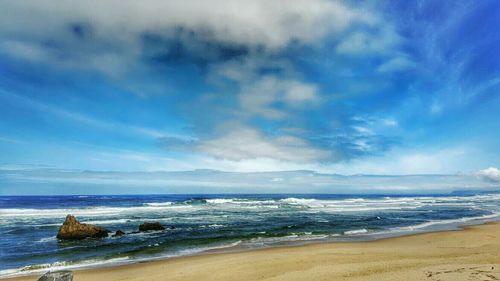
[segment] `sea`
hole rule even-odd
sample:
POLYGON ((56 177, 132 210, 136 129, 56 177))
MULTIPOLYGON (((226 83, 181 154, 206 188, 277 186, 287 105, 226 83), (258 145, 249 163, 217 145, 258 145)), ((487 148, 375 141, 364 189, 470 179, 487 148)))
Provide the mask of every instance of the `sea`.
POLYGON ((109 266, 221 251, 241 251, 259 248, 322 242, 364 241, 415 233, 446 230, 458 230, 462 226, 500 220, 500 193, 482 193, 461 195, 338 195, 318 194, 186 195, 132 195, 60 196, 0 196, 0 278, 37 273, 53 270, 109 266), (121 230, 128 233, 124 236, 74 241, 61 241, 55 237, 67 214, 72 214, 81 222, 97 225, 112 231, 121 230), (161 231, 138 232, 138 226, 145 221, 159 221, 166 229, 161 231))

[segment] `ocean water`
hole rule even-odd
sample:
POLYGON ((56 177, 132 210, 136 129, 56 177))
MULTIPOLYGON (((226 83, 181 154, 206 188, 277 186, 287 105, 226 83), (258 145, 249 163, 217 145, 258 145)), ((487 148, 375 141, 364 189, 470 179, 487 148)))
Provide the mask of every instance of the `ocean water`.
POLYGON ((303 195, 145 195, 123 196, 0 196, 0 277, 19 275, 56 269, 101 266, 195 254, 211 250, 227 251, 323 241, 367 240, 418 232, 452 229, 465 225, 500 220, 500 194, 484 194, 461 196, 449 196, 303 195), (76 241, 58 241, 56 235, 67 214, 73 214, 82 222, 98 225, 113 231, 120 230, 130 233, 124 236, 76 241), (131 234, 138 229, 138 225, 145 221, 160 221, 166 230, 131 234))

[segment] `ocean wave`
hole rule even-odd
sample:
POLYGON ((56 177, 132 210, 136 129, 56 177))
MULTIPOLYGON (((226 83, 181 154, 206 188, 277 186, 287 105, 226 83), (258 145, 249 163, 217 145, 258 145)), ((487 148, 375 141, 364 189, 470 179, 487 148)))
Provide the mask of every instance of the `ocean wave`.
POLYGON ((360 212, 390 210, 403 210, 437 206, 446 207, 458 207, 481 208, 485 202, 494 202, 500 200, 500 194, 492 194, 490 195, 480 195, 465 197, 454 196, 446 197, 392 197, 370 198, 324 199, 297 198, 293 197, 278 199, 263 199, 259 200, 239 198, 213 198, 209 199, 197 198, 176 202, 171 201, 159 202, 150 202, 137 206, 116 207, 106 206, 99 206, 84 208, 67 208, 45 209, 23 208, 8 208, 0 209, 0 219, 37 217, 42 218, 64 217, 68 214, 84 217, 111 216, 127 216, 140 213, 183 212, 194 212, 202 210, 215 209, 227 210, 232 209, 262 209, 292 208, 308 209, 312 212, 360 212))
POLYGON ((141 221, 139 220, 121 219, 113 219, 109 220, 98 220, 84 221, 81 222, 85 223, 98 225, 101 224, 121 224, 128 223, 134 221, 141 221))
MULTIPOLYGON (((23 209, 19 208, 1 209, 0 218, 5 218, 22 217, 20 218, 37 217, 49 218, 58 217, 64 217, 68 214, 71 214, 75 216, 91 217, 102 216, 113 216, 139 213, 158 212, 165 208, 158 206, 144 206, 122 207, 102 207, 80 208, 48 209, 23 209)), ((179 211, 188 211, 194 208, 190 205, 180 206, 171 205, 168 209, 179 211)))
MULTIPOLYGON (((321 204, 321 202, 325 202, 327 200, 308 199, 291 197, 289 198, 287 198, 279 200, 279 201, 283 203, 294 204, 302 205, 317 204, 321 204)), ((333 201, 337 201, 339 200, 335 200, 333 201)))
POLYGON ((225 225, 219 224, 211 224, 209 225, 201 225, 200 228, 220 228, 225 227, 225 225))
MULTIPOLYGON (((134 263, 139 262, 176 257, 193 255, 209 251, 232 248, 241 244, 243 240, 239 240, 235 241, 231 241, 227 243, 223 243, 180 250, 175 252, 162 254, 148 257, 132 257, 128 256, 105 259, 90 259, 79 261, 63 261, 51 263, 39 264, 31 265, 18 268, 0 270, 0 278, 13 277, 51 271, 74 269, 93 268, 134 263)), ((149 244, 148 247, 158 247, 160 243, 149 244)))
POLYGON ((184 201, 174 202, 169 201, 165 202, 159 202, 145 203, 144 206, 162 207, 166 207, 182 205, 215 205, 234 204, 238 205, 240 204, 244 205, 253 204, 257 205, 262 204, 272 204, 276 200, 255 200, 236 198, 215 198, 211 199, 197 198, 185 200, 184 201))
MULTIPOLYGON (((98 225, 111 225, 120 224, 137 223, 135 224, 141 223, 145 221, 157 221, 161 222, 170 221, 174 218, 153 218, 143 217, 145 218, 137 219, 132 219, 124 218, 120 219, 98 220, 80 220, 81 223, 91 224, 98 225)), ((50 223, 37 223, 36 224, 37 220, 34 220, 35 224, 31 224, 27 223, 27 225, 39 228, 40 227, 57 227, 61 226, 62 222, 50 223)), ((14 224, 17 222, 15 221, 12 223, 14 224)), ((3 225, 5 224, 0 224, 3 225)))
POLYGON ((301 232, 303 233, 292 233, 289 235, 278 237, 256 237, 244 242, 243 244, 251 247, 255 247, 270 246, 276 244, 284 243, 289 242, 298 242, 305 241, 322 240, 335 235, 334 234, 330 235, 328 234, 316 234, 301 232))
MULTIPOLYGON (((121 228, 127 231, 134 225, 146 220, 165 221, 173 221, 176 229, 168 229, 164 231, 129 233, 123 238, 78 242, 79 250, 94 251, 94 243, 103 243, 102 256, 129 255, 125 257, 34 265, 16 269, 5 269, 0 271, 1 277, 56 269, 100 266, 112 263, 125 263, 195 254, 206 251, 235 247, 250 248, 266 247, 282 243, 309 243, 309 241, 349 241, 359 239, 369 239, 435 230, 452 229, 457 226, 499 219, 500 212, 477 211, 472 208, 485 206, 485 202, 493 206, 493 210, 499 210, 495 195, 482 197, 455 197, 451 198, 431 197, 422 197, 323 199, 300 198, 266 199, 261 200, 230 198, 202 199, 191 205, 192 200, 179 201, 172 205, 169 201, 144 204, 140 206, 124 207, 96 207, 78 210, 86 214, 91 212, 97 216, 85 216, 80 220, 85 223, 110 225, 119 224, 131 224, 129 228, 121 228), (434 205, 450 207, 441 213, 434 205), (107 215, 109 210, 121 210, 117 215, 107 215), (431 206, 417 212, 411 211, 423 206, 431 206), (377 212, 369 214, 353 214, 349 212, 371 212, 377 212), (394 210, 410 210, 395 214, 394 210), (386 225, 405 225, 390 228, 386 225), (206 245, 207 241, 220 241, 206 245), (391 219, 390 224, 384 224, 391 219), (437 219, 442 217, 451 219, 437 219)), ((35 222, 40 226, 55 225, 55 219, 48 219, 43 216, 58 214, 77 213, 78 209, 58 209, 41 210, 33 209, 0 209, 2 216, 4 210, 10 210, 21 214, 10 219, 0 217, 0 224, 8 222, 7 230, 11 228, 17 223, 24 224, 20 229, 25 230, 33 226, 35 222), (35 210, 34 217, 26 218, 21 216, 28 210, 35 210)), ((43 253, 49 257, 49 251, 69 250, 65 245, 55 245, 62 248, 50 248, 55 238, 54 229, 43 229, 37 237, 28 240, 46 244, 48 250, 43 253), (52 231, 54 236, 47 237, 52 231)), ((62 259, 76 259, 87 256, 68 251, 58 257, 62 259)), ((17 234, 7 233, 14 238, 25 233, 17 234)), ((12 267, 19 264, 11 263, 12 267)))
POLYGON ((183 204, 192 205, 202 205, 207 204, 207 200, 202 198, 193 198, 195 199, 190 199, 183 202, 182 202, 183 204))
POLYGON ((13 269, 0 270, 0 277, 11 277, 36 273, 50 271, 55 271, 62 270, 83 268, 98 267, 102 267, 108 265, 114 265, 123 264, 130 260, 128 256, 126 257, 120 257, 108 259, 91 259, 80 261, 63 261, 51 263, 31 265, 13 269))
POLYGON ((359 229, 347 231, 344 232, 344 235, 355 235, 368 233, 368 230, 363 228, 364 229, 359 229))
POLYGON ((279 202, 296 206, 301 206, 313 210, 327 212, 362 212, 384 210, 413 209, 421 207, 423 205, 418 203, 414 204, 408 204, 408 202, 402 201, 397 204, 394 202, 385 202, 378 200, 353 199, 343 200, 325 200, 309 199, 291 198, 281 199, 279 202))
POLYGON ((31 217, 58 217, 65 216, 68 214, 72 214, 78 216, 93 216, 112 215, 116 215, 122 212, 129 211, 132 209, 129 207, 117 208, 119 207, 94 207, 92 208, 78 208, 56 209, 22 209, 18 208, 8 209, 2 209, 2 212, 0 213, 0 217, 24 217, 22 218, 31 217))
POLYGON ((38 243, 45 243, 54 241, 58 241, 57 240, 56 236, 52 236, 48 237, 42 238, 36 241, 38 243))
POLYGON ((215 199, 207 199, 206 201, 211 204, 224 204, 237 202, 237 199, 227 199, 221 198, 217 198, 215 199))
POLYGON ((479 221, 479 222, 493 219, 500 218, 500 212, 494 212, 494 213, 486 215, 471 217, 467 217, 455 219, 441 220, 434 220, 415 225, 402 227, 395 227, 383 232, 412 232, 418 230, 424 230, 430 227, 440 225, 461 224, 465 224, 472 221, 479 221))
POLYGON ((466 197, 452 196, 454 197, 430 197, 426 196, 422 197, 389 197, 368 199, 364 198, 332 199, 314 199, 298 198, 292 197, 279 200, 280 203, 295 206, 301 206, 312 211, 335 212, 361 212, 391 210, 404 210, 438 206, 441 207, 460 207, 481 208, 481 204, 488 201, 500 200, 500 194, 493 194, 489 195, 481 195, 466 197))
POLYGON ((191 255, 204 252, 215 250, 231 248, 235 247, 241 244, 243 240, 240 240, 236 241, 227 243, 223 243, 209 246, 198 247, 191 249, 187 249, 176 252, 174 256, 180 256, 191 255))
POLYGON ((257 200, 252 199, 232 198, 218 198, 214 199, 206 199, 207 203, 215 205, 235 205, 243 207, 255 206, 264 207, 268 207, 277 203, 277 201, 273 199, 269 199, 257 200))
POLYGON ((144 203, 145 206, 160 207, 166 206, 170 206, 174 204, 173 202, 157 202, 153 203, 144 203))

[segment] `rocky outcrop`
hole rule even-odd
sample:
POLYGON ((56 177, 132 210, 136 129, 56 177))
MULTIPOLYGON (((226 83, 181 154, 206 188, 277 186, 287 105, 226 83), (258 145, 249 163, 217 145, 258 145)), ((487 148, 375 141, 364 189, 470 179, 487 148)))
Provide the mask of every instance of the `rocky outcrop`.
POLYGON ((115 232, 116 233, 111 236, 114 237, 118 237, 126 234, 124 233, 126 232, 120 231, 122 230, 118 230, 115 232))
POLYGON ((57 235, 57 239, 70 240, 78 240, 88 238, 100 238, 107 237, 109 231, 103 228, 89 224, 81 223, 77 221, 75 217, 71 215, 67 215, 66 219, 62 226, 61 226, 57 235))
POLYGON ((62 271, 48 272, 46 273, 37 280, 39 281, 72 281, 73 279, 73 275, 72 271, 64 270, 66 271, 62 271))
POLYGON ((158 222, 145 222, 139 226, 139 231, 143 231, 158 230, 164 230, 165 228, 158 222))

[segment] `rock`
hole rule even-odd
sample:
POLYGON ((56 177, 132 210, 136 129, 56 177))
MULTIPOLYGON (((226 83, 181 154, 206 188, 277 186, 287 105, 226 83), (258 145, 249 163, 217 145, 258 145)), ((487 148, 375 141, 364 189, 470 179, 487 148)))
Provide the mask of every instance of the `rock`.
POLYGON ((117 230, 113 236, 114 237, 118 237, 126 234, 124 233, 126 232, 120 231, 122 230, 117 230))
POLYGON ((39 281, 72 281, 73 279, 73 275, 72 271, 65 270, 63 271, 48 272, 46 273, 37 280, 39 281))
POLYGON ((160 230, 164 230, 165 228, 158 222, 145 222, 139 226, 139 231, 160 230))
POLYGON ((90 224, 86 224, 78 222, 75 217, 71 215, 67 215, 66 219, 62 226, 61 226, 57 235, 57 239, 72 240, 78 240, 88 238, 88 237, 93 238, 100 238, 107 237, 109 231, 103 228, 95 226, 90 224))

